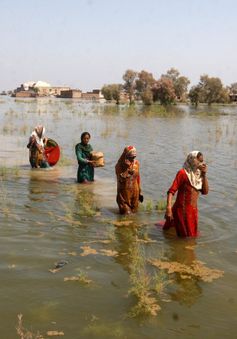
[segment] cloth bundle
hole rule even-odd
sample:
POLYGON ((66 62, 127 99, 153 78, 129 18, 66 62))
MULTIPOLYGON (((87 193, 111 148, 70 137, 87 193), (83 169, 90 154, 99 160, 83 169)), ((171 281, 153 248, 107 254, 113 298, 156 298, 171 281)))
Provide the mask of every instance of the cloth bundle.
POLYGON ((104 154, 101 152, 92 151, 91 154, 91 160, 95 162, 95 167, 103 167, 104 165, 104 154))

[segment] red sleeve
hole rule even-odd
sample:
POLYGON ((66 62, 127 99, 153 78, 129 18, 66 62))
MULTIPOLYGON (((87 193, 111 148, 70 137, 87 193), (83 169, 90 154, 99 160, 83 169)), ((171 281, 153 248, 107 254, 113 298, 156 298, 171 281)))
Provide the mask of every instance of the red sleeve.
POLYGON ((167 193, 170 193, 174 195, 179 188, 183 183, 185 179, 185 175, 186 175, 184 170, 182 169, 178 171, 174 180, 172 184, 167 193))

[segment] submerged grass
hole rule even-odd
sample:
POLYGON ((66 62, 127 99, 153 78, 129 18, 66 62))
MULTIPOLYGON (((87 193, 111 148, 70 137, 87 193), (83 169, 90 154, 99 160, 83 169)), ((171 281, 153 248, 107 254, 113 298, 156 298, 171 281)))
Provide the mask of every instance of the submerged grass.
POLYGON ((0 177, 4 178, 3 179, 9 178, 13 179, 11 178, 19 178, 20 174, 20 170, 17 166, 13 167, 9 168, 11 167, 1 166, 0 169, 0 177))
POLYGON ((142 251, 142 247, 136 244, 130 253, 130 260, 131 264, 130 269, 131 269, 130 280, 132 286, 128 293, 135 296, 138 302, 131 309, 129 313, 129 317, 134 317, 147 315, 156 316, 161 308, 158 304, 156 299, 153 294, 151 287, 152 278, 151 277, 146 270, 146 261, 144 251, 142 251))
POLYGON ((22 314, 18 314, 18 323, 16 327, 17 334, 20 338, 21 339, 45 339, 49 337, 55 337, 64 336, 64 332, 62 331, 52 330, 54 331, 49 330, 45 335, 40 334, 38 330, 37 333, 34 333, 25 328, 24 329, 23 323, 23 319, 22 321, 23 316, 22 314))
POLYGON ((23 323, 23 319, 22 321, 23 316, 22 314, 18 314, 18 323, 16 327, 17 334, 20 338, 21 339, 44 339, 44 337, 38 332, 35 334, 28 330, 29 329, 24 328, 23 323))
POLYGON ((84 272, 80 270, 79 269, 79 273, 76 276, 64 277, 64 280, 65 282, 70 281, 76 281, 86 285, 88 285, 92 283, 92 280, 88 278, 87 274, 84 272))
POLYGON ((156 202, 156 203, 151 199, 146 199, 144 202, 144 204, 140 204, 139 209, 139 210, 147 212, 147 213, 151 213, 152 211, 157 210, 158 212, 162 212, 166 210, 166 201, 165 199, 161 199, 156 202))
POLYGON ((207 282, 211 282, 215 279, 217 279, 223 276, 224 272, 220 270, 215 269, 211 269, 207 267, 201 262, 197 260, 193 261, 191 265, 188 265, 182 264, 178 262, 174 262, 162 261, 158 259, 149 259, 148 262, 152 265, 159 268, 159 269, 166 270, 168 274, 179 273, 181 278, 184 279, 192 279, 190 278, 195 277, 201 280, 207 282))

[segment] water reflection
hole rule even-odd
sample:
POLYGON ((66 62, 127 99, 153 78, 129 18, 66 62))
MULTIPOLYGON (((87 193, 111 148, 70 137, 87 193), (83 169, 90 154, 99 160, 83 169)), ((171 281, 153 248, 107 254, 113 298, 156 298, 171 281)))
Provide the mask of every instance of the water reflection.
MULTIPOLYGON (((202 289, 198 280, 198 278, 191 275, 183 276, 182 272, 178 272, 173 275, 172 279, 174 279, 174 290, 169 292, 171 299, 185 305, 190 306, 194 304, 202 294, 202 289)), ((197 259, 195 253, 196 242, 194 239, 190 239, 186 241, 170 241, 170 246, 167 252, 165 252, 165 257, 167 257, 169 262, 176 262, 189 268, 197 259)))

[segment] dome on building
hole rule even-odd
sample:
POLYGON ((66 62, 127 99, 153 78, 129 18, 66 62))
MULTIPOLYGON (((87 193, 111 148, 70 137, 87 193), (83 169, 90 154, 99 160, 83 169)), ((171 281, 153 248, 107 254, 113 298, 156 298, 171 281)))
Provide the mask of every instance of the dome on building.
POLYGON ((35 81, 27 81, 29 82, 25 82, 23 85, 23 86, 25 90, 30 90, 28 89, 34 87, 35 83, 35 81))
POLYGON ((34 87, 38 88, 41 87, 50 87, 52 86, 48 83, 43 81, 37 81, 34 86, 34 87))

